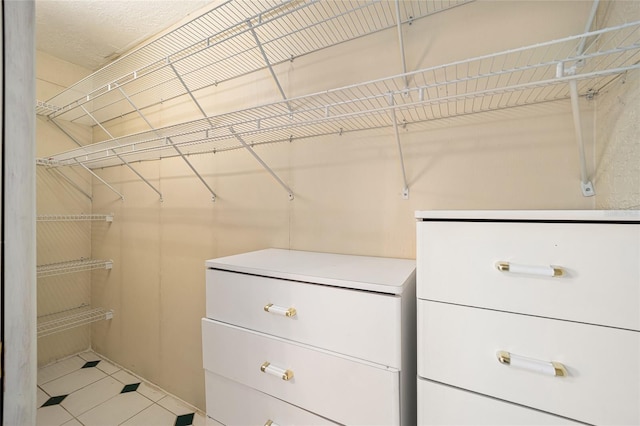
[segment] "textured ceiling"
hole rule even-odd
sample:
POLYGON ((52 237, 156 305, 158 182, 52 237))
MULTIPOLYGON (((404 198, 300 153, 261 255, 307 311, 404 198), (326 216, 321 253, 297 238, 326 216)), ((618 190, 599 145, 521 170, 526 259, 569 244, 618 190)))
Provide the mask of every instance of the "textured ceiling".
POLYGON ((36 48, 66 61, 94 70, 109 62, 139 43, 179 21, 189 14, 213 2, 209 0, 81 0, 36 0, 36 48))

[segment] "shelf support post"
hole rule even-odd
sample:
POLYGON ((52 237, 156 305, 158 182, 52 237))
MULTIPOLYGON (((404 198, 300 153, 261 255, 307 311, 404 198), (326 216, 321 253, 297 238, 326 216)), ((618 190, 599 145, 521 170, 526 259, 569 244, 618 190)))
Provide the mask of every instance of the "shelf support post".
POLYGON ((77 164, 81 166, 83 168, 102 183, 119 196, 121 200, 124 200, 124 195, 122 194, 114 188, 108 183, 85 165, 76 160, 77 164))
MULTIPOLYGON (((580 116, 579 101, 579 97, 577 85, 577 81, 573 78, 569 83, 572 112, 579 156, 580 176, 582 194, 586 197, 595 195, 594 187, 588 176, 586 164, 584 141, 582 131, 582 126, 580 116)), ((594 0, 590 14, 586 24, 584 33, 588 33, 593 24, 599 4, 599 0, 594 0)), ((564 70, 564 63, 559 63, 557 73, 559 78, 564 73, 571 75, 575 75, 577 68, 582 64, 576 63, 569 70, 564 70)), ((584 52, 587 38, 583 37, 576 53, 577 56, 581 56, 584 52)))
POLYGON ((57 121, 53 118, 48 119, 62 132, 77 145, 80 147, 84 146, 76 139, 70 134, 62 127, 56 122, 57 121))
POLYGON ((286 102, 289 112, 292 113, 292 109, 290 104, 273 68, 271 63, 268 58, 262 44, 259 39, 257 34, 251 22, 251 20, 247 20, 247 25, 249 26, 250 30, 258 48, 259 49, 267 67, 284 101, 286 102))
MULTIPOLYGON (((409 189, 407 181, 404 161, 397 120, 395 108, 391 108, 390 113, 394 130, 395 138, 398 150, 403 181, 402 199, 409 199, 409 189)), ((389 101, 392 107, 394 104, 393 95, 390 95, 389 101)))
MULTIPOLYGON (((76 160, 76 163, 83 167, 87 171, 119 196, 121 200, 124 200, 124 196, 116 190, 108 183, 87 167, 82 164, 76 160)), ((59 125, 53 117, 49 120, 62 132, 70 139, 80 147, 84 146, 63 128, 59 125)), ((55 170, 73 186, 91 200, 93 200, 93 198, 83 190, 74 182, 60 170, 58 169, 55 170)))
MULTIPOLYGON (((178 79, 179 81, 185 89, 192 100, 199 110, 203 116, 203 117, 208 119, 207 115, 200 104, 195 97, 192 92, 188 87, 182 77, 178 72, 174 65, 172 65, 174 64, 169 62, 169 65, 172 70, 178 79)), ((209 124, 213 127, 213 126, 209 120, 209 124)))
MULTIPOLYGON (((145 178, 137 171, 120 155, 113 149, 114 153, 119 160, 133 172, 146 184, 159 195, 161 203, 163 200, 161 192, 157 189, 145 178)), ((113 135, 83 106, 80 106, 87 115, 108 135, 110 139, 114 139, 113 135)))
MULTIPOLYGON (((217 197, 215 193, 200 174, 175 143, 168 137, 164 138, 176 151, 188 166, 207 189, 210 193, 213 201, 215 202, 216 198, 217 197)), ((136 111, 139 115, 146 123, 156 134, 156 135, 160 136, 154 127, 145 116, 134 103, 132 100, 121 87, 118 87, 119 91, 136 111)))
POLYGON ((408 87, 408 79, 406 76, 407 71, 406 66, 405 52, 404 45, 402 30, 402 23, 400 13, 400 0, 395 0, 395 8, 396 12, 397 28, 399 44, 399 48, 401 57, 402 73, 404 75, 403 80, 404 78, 405 89, 409 88, 408 87))
POLYGON ((576 80, 571 80, 569 84, 571 100, 572 112, 578 148, 580 171, 581 187, 583 195, 586 197, 595 195, 595 193, 592 182, 589 180, 587 172, 585 152, 580 115, 579 104, 578 102, 579 98, 576 80))
POLYGON ((252 148, 250 145, 245 142, 241 136, 236 133, 233 127, 228 127, 233 136, 241 143, 243 147, 247 149, 251 154, 280 185, 286 190, 288 194, 289 200, 294 200, 294 195, 292 191, 277 175, 258 155, 252 148))
POLYGON ((69 177, 59 169, 58 168, 54 168, 55 171, 72 186, 90 200, 93 201, 93 200, 92 196, 85 191, 69 177))

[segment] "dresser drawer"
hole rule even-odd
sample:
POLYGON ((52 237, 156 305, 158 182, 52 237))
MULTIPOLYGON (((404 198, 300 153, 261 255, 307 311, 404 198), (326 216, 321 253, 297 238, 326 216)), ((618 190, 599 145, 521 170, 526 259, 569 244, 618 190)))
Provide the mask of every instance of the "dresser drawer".
POLYGON ((561 425, 578 425, 583 424, 565 418, 546 413, 526 407, 464 390, 419 378, 418 383, 418 424, 422 426, 443 426, 447 425, 456 426, 468 425, 507 426, 529 425, 534 426, 561 425))
POLYGON ((418 230, 417 254, 418 258, 417 291, 418 298, 583 322, 636 330, 640 330, 640 226, 631 224, 487 222, 424 221, 417 224, 418 230), (559 266, 565 271, 564 276, 550 277, 499 271, 495 266, 497 262, 508 262, 512 265, 541 266, 559 266))
MULTIPOLYGON (((640 333, 632 331, 508 313, 419 300, 418 308, 418 376, 499 398, 588 423, 601 424, 640 424, 640 333), (555 377, 515 367, 523 362, 521 356, 546 362, 555 361, 565 365, 568 373, 567 377, 555 377), (498 351, 510 352, 512 365, 501 364, 496 355, 498 351)), ((538 363, 528 362, 529 366, 542 367, 538 363)))
POLYGON ((232 326, 208 319, 202 319, 204 369, 263 392, 342 424, 365 425, 398 425, 400 421, 399 404, 399 373, 396 369, 383 368, 375 364, 367 363, 285 340, 232 326), (293 373, 288 380, 282 379, 285 369, 293 373), (270 363, 263 373, 265 362, 270 363))
POLYGON ((207 297, 206 312, 208 318, 261 332, 400 369, 401 365, 401 298, 397 296, 277 279, 211 269, 206 272, 207 297), (288 317, 277 313, 267 312, 264 307, 268 304, 285 309, 294 307, 296 314, 288 317))
POLYGON ((209 371, 205 370, 206 398, 207 415, 224 425, 229 426, 264 425, 270 420, 277 425, 281 426, 292 425, 334 425, 337 424, 261 392, 225 378, 209 371))

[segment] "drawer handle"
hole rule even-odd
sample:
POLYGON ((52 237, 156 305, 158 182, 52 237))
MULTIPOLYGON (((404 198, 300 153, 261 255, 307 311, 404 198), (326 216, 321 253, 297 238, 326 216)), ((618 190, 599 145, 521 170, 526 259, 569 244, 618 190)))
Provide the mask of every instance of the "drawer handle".
POLYGON ((502 364, 524 369, 540 373, 551 376, 562 377, 568 376, 568 373, 565 367, 562 363, 551 361, 550 362, 542 361, 513 354, 506 351, 498 351, 496 354, 499 361, 502 364))
POLYGON ((560 277, 564 275, 564 272, 562 268, 555 266, 544 266, 526 265, 510 263, 511 262, 498 261, 495 265, 498 270, 502 272, 508 272, 542 276, 553 277, 560 277))
POLYGON ((268 362, 264 362, 260 367, 260 371, 280 378, 285 381, 288 381, 294 377, 294 373, 291 370, 285 369, 272 365, 268 362))
POLYGON ((287 317, 292 317, 296 316, 297 312, 295 308, 291 307, 288 308, 275 305, 271 303, 264 306, 264 311, 275 314, 280 315, 287 317))
POLYGON ((278 424, 269 419, 269 421, 268 419, 264 426, 279 426, 278 424))

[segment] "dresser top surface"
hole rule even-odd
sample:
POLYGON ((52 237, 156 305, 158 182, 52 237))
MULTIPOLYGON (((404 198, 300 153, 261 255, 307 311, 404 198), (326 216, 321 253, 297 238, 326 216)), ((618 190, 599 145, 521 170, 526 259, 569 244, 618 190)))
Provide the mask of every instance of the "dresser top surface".
POLYGON ((208 260, 205 265, 209 269, 216 269, 290 280, 329 285, 339 287, 373 291, 392 294, 401 294, 407 283, 415 278, 415 260, 364 256, 347 255, 278 249, 268 249, 208 260))
POLYGON ((640 210, 433 210, 427 211, 416 211, 415 216, 418 221, 429 220, 435 220, 506 221, 539 221, 544 222, 549 221, 570 222, 574 221, 581 222, 615 222, 636 223, 640 222, 640 210))

